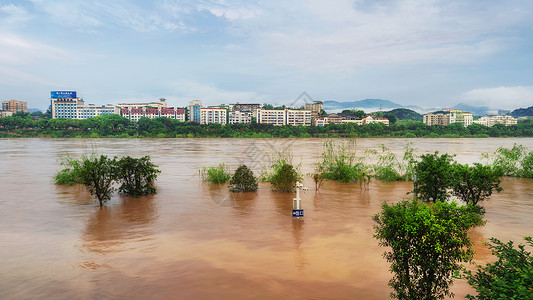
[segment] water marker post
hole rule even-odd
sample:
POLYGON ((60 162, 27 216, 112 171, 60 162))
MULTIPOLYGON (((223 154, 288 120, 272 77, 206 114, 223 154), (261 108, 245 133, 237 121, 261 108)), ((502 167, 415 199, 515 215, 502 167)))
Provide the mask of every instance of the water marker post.
POLYGON ((308 188, 304 187, 302 183, 298 182, 296 184, 296 196, 293 200, 293 204, 292 217, 298 217, 296 218, 304 217, 304 212, 301 206, 300 189, 304 191, 308 191, 308 188))

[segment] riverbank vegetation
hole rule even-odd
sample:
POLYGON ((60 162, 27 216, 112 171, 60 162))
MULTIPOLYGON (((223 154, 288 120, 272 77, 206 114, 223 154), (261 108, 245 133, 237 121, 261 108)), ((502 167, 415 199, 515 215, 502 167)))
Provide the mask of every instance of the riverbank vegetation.
POLYGON ((119 158, 116 157, 110 158, 105 155, 92 155, 90 156, 83 156, 78 160, 67 157, 61 164, 64 168, 55 174, 54 181, 57 184, 62 184, 71 185, 77 183, 85 185, 91 194, 97 198, 100 206, 102 206, 111 198, 111 194, 116 190, 115 184, 120 184, 118 192, 135 197, 151 194, 157 192, 154 183, 160 170, 152 163, 149 156, 145 156, 141 158, 133 158, 128 156, 119 158))
POLYGON ((421 122, 409 120, 401 120, 389 126, 379 123, 373 123, 362 126, 348 123, 344 124, 329 124, 325 126, 277 126, 256 123, 248 124, 229 124, 224 126, 219 124, 211 124, 205 125, 189 122, 182 122, 167 118, 141 118, 138 122, 133 122, 119 115, 105 115, 83 120, 67 119, 40 119, 36 120, 19 116, 0 118, 0 137, 38 137, 61 138, 98 138, 102 137, 113 138, 206 138, 210 137, 233 138, 297 138, 352 137, 365 138, 369 137, 432 138, 440 137, 444 138, 477 137, 533 137, 533 122, 529 120, 521 121, 517 125, 505 126, 500 124, 488 127, 476 123, 464 128, 459 122, 446 126, 428 126, 421 122))

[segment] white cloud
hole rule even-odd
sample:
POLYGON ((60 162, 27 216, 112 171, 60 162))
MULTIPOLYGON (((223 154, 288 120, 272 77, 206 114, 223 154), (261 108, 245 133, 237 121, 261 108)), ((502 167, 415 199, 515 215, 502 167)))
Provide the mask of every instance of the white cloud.
POLYGON ((501 86, 503 87, 485 88, 475 89, 464 93, 461 97, 462 100, 475 105, 484 105, 492 108, 509 109, 515 109, 521 107, 528 107, 533 106, 533 86, 501 86))
POLYGON ((179 80, 168 83, 169 88, 175 96, 166 98, 187 105, 190 100, 197 99, 202 100, 203 105, 216 105, 224 103, 245 102, 256 102, 261 103, 265 102, 267 98, 254 92, 229 90, 222 89, 212 85, 202 83, 192 80, 179 80))
POLYGON ((17 35, 4 32, 0 32, 0 64, 12 65, 31 64, 42 59, 60 59, 68 56, 64 50, 49 46, 45 44, 27 40, 17 35))
POLYGON ((6 5, 0 5, 0 26, 10 26, 19 24, 25 22, 30 19, 30 15, 28 13, 25 8, 11 4, 6 5))

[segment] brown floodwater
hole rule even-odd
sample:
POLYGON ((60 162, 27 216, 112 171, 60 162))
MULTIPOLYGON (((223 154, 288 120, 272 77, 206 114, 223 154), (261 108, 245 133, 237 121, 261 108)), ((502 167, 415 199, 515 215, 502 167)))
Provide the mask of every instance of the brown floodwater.
MULTIPOLYGON (((381 248, 373 237, 373 215, 379 212, 381 203, 402 200, 413 184, 404 182, 383 183, 373 180, 367 189, 361 189, 359 185, 325 182, 318 192, 312 191, 313 183, 307 178, 305 183, 311 190, 301 195, 306 217, 297 219, 291 217, 293 194, 274 192, 264 183, 256 193, 230 194, 226 185, 205 185, 198 176, 198 169, 224 162, 232 169, 245 162, 257 172, 273 151, 291 149, 295 163, 301 163, 304 174, 311 172, 322 151, 323 140, 313 139, 0 139, 0 299, 7 299, 276 299, 387 299, 390 291, 386 283, 391 276, 381 248), (59 161, 66 155, 76 158, 93 152, 114 156, 150 156, 162 171, 157 182, 158 194, 136 199, 115 194, 105 208, 100 208, 88 192, 79 186, 56 186, 51 179, 60 166, 59 161)), ((487 225, 472 231, 471 236, 476 243, 476 262, 483 263, 491 260, 490 252, 480 243, 491 237, 519 242, 525 235, 533 235, 533 179, 504 179, 502 185, 505 190, 485 201, 487 225)), ((454 154, 460 163, 480 162, 482 152, 492 152, 501 146, 510 147, 516 142, 533 151, 533 138, 517 139, 411 139, 417 154, 439 151, 454 154)), ((401 154, 407 139, 358 139, 357 144, 358 153, 384 145, 401 154)), ((459 300, 472 291, 466 283, 458 280, 452 288, 459 300)))

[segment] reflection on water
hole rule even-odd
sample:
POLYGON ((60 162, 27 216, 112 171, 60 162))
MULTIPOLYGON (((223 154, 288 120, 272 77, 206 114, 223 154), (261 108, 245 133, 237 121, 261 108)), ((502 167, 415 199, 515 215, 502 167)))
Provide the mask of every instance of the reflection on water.
MULTIPOLYGON (((323 141, 314 139, 98 139, 94 140, 54 139, 2 139, 0 143, 1 174, 0 185, 0 299, 46 298, 61 299, 93 299, 97 298, 158 299, 280 299, 382 299, 388 297, 389 269, 374 238, 371 216, 379 212, 382 201, 394 202, 406 197, 413 184, 402 182, 384 183, 373 180, 366 191, 355 184, 325 182, 319 191, 310 191, 301 194, 305 217, 301 219, 291 218, 293 194, 270 191, 269 185, 261 183, 256 193, 230 193, 227 185, 205 185, 198 176, 199 168, 225 162, 232 170, 244 162, 257 172, 268 154, 281 147, 291 147, 295 162, 301 162, 303 173, 311 173, 321 152, 323 141), (59 167, 58 159, 67 152, 75 158, 94 150, 107 155, 151 156, 162 172, 157 183, 159 194, 146 197, 133 198, 115 194, 106 207, 100 208, 87 191, 81 186, 55 186, 50 179, 59 167)), ((532 235, 533 179, 504 179, 502 192, 485 201, 487 225, 473 230, 469 235, 476 242, 477 262, 484 263, 492 259, 489 251, 480 243, 493 236, 503 240, 519 240, 526 235, 532 235)), ((445 152, 455 154, 461 163, 479 161, 480 152, 492 152, 500 146, 510 147, 517 141, 512 139, 414 139, 416 153, 445 152)), ((396 153, 402 153, 406 141, 395 139, 365 139, 356 141, 358 151, 384 144, 396 153)), ((453 287, 458 299, 471 290, 465 282, 458 281, 453 287)), ((520 143, 533 150, 533 139, 519 139, 520 143)), ((305 186, 314 186, 311 180, 306 179, 305 186)))

